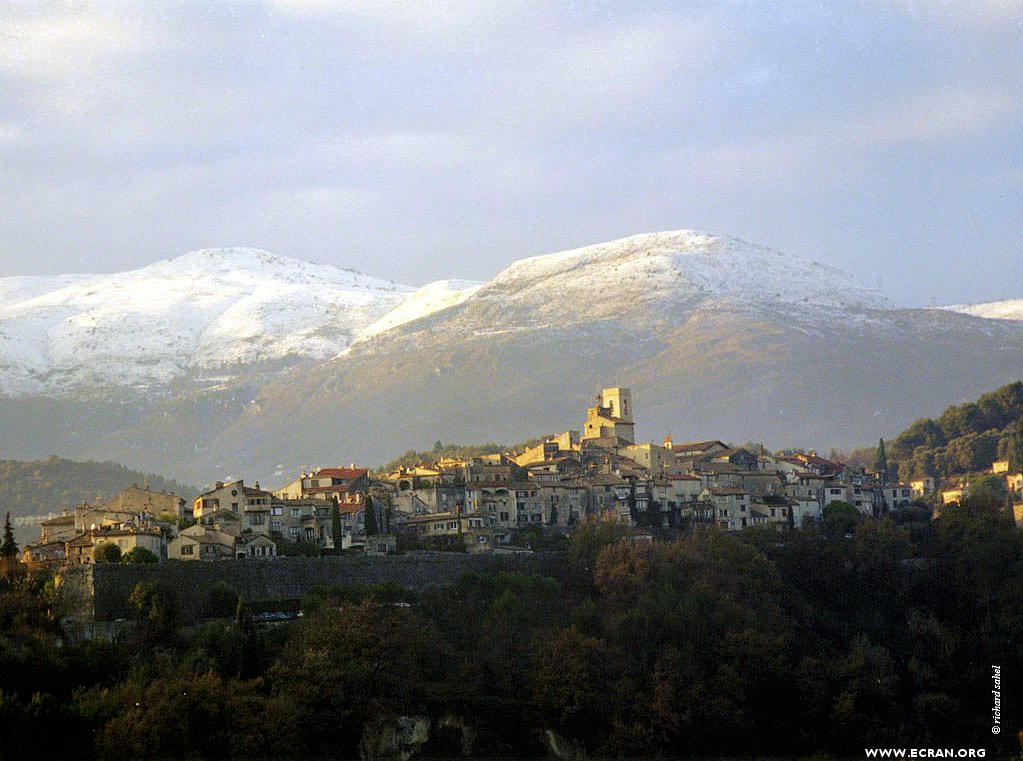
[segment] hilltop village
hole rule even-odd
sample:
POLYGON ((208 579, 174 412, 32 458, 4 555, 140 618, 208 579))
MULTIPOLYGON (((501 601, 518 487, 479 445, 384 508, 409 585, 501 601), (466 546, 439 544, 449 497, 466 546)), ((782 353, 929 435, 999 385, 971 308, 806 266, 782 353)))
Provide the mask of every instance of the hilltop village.
MULTIPOLYGON (((894 484, 881 472, 852 469, 811 452, 785 456, 734 448, 718 440, 675 443, 669 434, 661 444, 635 442, 633 401, 629 388, 604 388, 588 411, 582 431, 568 430, 522 452, 439 461, 379 474, 354 466, 316 469, 273 491, 240 480, 219 483, 190 502, 176 495, 133 486, 113 500, 99 505, 83 504, 41 524, 42 538, 26 546, 22 559, 31 569, 129 559, 146 562, 265 559, 287 554, 335 554, 346 550, 385 555, 405 549, 444 549, 478 553, 517 552, 570 534, 574 526, 587 519, 608 520, 634 528, 638 536, 672 536, 706 530, 733 532, 760 525, 797 529, 822 518, 830 506, 871 518, 918 503, 942 506, 968 497, 968 484, 938 491, 934 477, 894 484)), ((991 472, 1004 480, 1018 524, 1023 516, 1023 473, 1010 473, 1008 461, 993 462, 991 472)))

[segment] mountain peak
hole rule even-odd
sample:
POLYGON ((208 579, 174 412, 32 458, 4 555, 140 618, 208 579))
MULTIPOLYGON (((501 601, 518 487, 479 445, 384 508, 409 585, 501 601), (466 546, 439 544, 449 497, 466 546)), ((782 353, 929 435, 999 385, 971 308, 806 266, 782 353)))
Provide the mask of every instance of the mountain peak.
POLYGON ((571 293, 604 293, 611 297, 617 292, 629 298, 672 300, 695 298, 741 304, 880 309, 891 308, 891 304, 877 292, 860 287, 850 275, 835 268, 736 238, 689 230, 678 230, 639 234, 612 241, 517 261, 498 275, 490 284, 504 289, 547 288, 565 298, 571 293))

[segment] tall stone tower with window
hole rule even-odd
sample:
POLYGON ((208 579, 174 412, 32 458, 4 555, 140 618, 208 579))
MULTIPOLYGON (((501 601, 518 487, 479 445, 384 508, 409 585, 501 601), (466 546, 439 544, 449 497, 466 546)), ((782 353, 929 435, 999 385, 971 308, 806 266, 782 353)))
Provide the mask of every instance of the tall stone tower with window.
POLYGON ((626 388, 614 387, 604 389, 597 397, 595 406, 588 408, 586 421, 582 438, 587 439, 616 437, 630 443, 635 443, 632 399, 630 390, 626 388))

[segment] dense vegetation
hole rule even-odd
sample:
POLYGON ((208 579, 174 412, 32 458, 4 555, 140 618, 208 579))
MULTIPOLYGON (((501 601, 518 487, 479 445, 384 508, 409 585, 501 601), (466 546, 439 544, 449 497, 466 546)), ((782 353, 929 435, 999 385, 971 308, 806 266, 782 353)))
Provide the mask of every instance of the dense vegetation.
MULTIPOLYGON (((932 523, 912 509, 880 522, 860 522, 846 538, 846 526, 824 522, 818 530, 784 534, 752 529, 738 536, 709 532, 669 543, 637 544, 616 524, 586 523, 574 534, 563 579, 520 574, 465 574, 454 586, 412 595, 396 586, 319 590, 304 601, 305 618, 277 625, 256 624, 228 588, 209 589, 207 612, 225 618, 196 624, 180 620, 172 594, 158 583, 139 584, 131 596, 138 624, 121 642, 64 642, 48 608, 55 590, 45 577, 6 583, 0 596, 0 751, 4 758, 357 758, 364 730, 397 715, 460 716, 477 731, 474 754, 541 754, 541 730, 551 729, 595 755, 692 757, 860 755, 863 747, 987 747, 989 756, 1019 752, 1015 735, 1023 724, 1020 701, 1002 700, 1002 735, 991 735, 991 664, 1015 680, 1023 673, 1023 540, 996 499, 972 498, 932 523)), ((440 732, 425 750, 451 754, 461 738, 440 732)))
POLYGON ((948 476, 986 470, 995 459, 1008 459, 1016 473, 1023 468, 1023 382, 1015 382, 983 395, 975 402, 950 407, 936 419, 919 419, 889 443, 888 459, 898 464, 898 475, 903 481, 929 474, 941 479, 948 476))
POLYGON ((119 492, 133 484, 141 486, 147 479, 151 489, 158 491, 164 490, 188 499, 199 492, 196 488, 154 475, 132 470, 122 465, 108 462, 78 462, 52 456, 45 460, 29 462, 10 460, 0 460, 0 503, 16 517, 46 514, 73 507, 85 501, 94 504, 113 499, 119 492))

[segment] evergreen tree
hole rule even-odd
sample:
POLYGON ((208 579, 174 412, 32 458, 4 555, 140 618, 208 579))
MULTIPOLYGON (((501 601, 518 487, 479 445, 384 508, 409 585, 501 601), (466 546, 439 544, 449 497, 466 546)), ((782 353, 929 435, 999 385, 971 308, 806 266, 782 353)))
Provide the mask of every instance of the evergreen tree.
POLYGON ((1023 416, 1021 416, 1012 432, 1007 439, 1005 453, 1012 472, 1019 472, 1023 471, 1023 416))
POLYGON ((367 496, 365 500, 364 516, 365 534, 367 537, 377 535, 379 530, 375 506, 372 496, 367 496))
POLYGON ((875 463, 875 471, 881 475, 883 481, 887 482, 888 478, 888 463, 884 441, 882 437, 879 441, 879 445, 877 451, 875 463))
POLYGON ((3 534, 2 544, 0 544, 0 555, 5 559, 11 559, 17 557, 19 549, 14 537, 13 531, 10 520, 10 512, 7 511, 3 534))
POLYGON ((340 512, 338 499, 335 495, 332 499, 332 520, 331 531, 334 548, 334 554, 341 554, 342 544, 342 530, 340 512))

